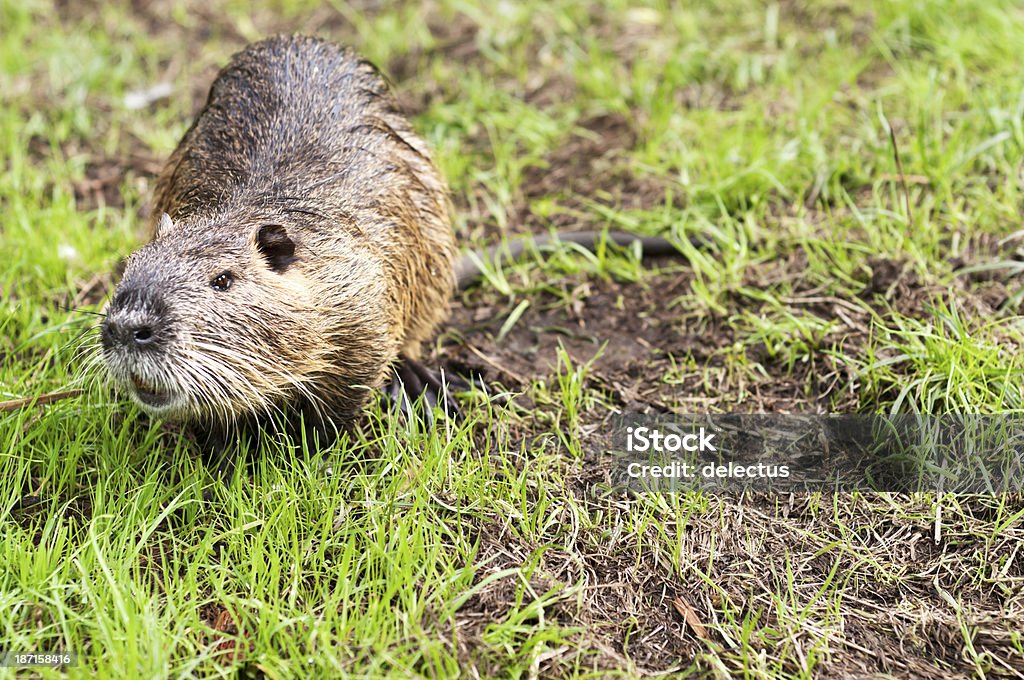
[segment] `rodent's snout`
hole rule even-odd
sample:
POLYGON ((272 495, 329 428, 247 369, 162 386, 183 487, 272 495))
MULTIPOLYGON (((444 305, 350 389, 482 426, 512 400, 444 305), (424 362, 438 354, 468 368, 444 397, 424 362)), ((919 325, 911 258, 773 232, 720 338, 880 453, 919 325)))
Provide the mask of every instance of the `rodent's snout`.
POLYGON ((122 291, 115 296, 101 325, 101 340, 105 349, 110 350, 115 348, 136 349, 149 349, 157 347, 165 335, 166 315, 160 300, 153 295, 142 295, 134 291, 122 291))

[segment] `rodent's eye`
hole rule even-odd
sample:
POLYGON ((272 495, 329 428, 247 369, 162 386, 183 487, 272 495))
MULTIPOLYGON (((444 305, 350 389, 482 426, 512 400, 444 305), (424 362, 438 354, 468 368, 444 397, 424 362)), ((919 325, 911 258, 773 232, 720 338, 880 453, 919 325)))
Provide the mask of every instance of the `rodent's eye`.
POLYGON ((218 291, 222 292, 228 290, 232 285, 234 278, 230 272, 225 271, 213 278, 210 283, 211 287, 218 291))

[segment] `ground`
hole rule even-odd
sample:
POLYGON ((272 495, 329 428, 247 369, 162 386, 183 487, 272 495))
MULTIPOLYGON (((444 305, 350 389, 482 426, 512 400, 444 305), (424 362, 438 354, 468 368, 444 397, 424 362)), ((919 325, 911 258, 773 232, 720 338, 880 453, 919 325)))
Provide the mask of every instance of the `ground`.
POLYGON ((83 395, 0 412, 0 638, 11 650, 78 652, 71 676, 515 676, 906 677, 1024 676, 1023 497, 918 494, 601 494, 599 444, 616 413, 990 413, 1023 411, 1020 211, 1024 153, 1023 14, 1016 4, 1000 1, 625 3, 431 1, 410 3, 167 1, 97 4, 0 0, 0 306, 0 402, 81 388, 83 395), (374 405, 356 432, 328 452, 329 473, 291 440, 246 466, 229 488, 216 487, 178 428, 150 421, 85 370, 97 318, 125 256, 140 243, 155 175, 200 106, 217 68, 249 40, 289 30, 318 34, 352 45, 383 69, 451 184, 457 236, 465 249, 556 229, 621 229, 676 238, 685 257, 649 258, 610 247, 592 258, 563 247, 496 270, 454 300, 451 319, 427 353, 428 361, 483 377, 491 395, 466 402, 467 418, 426 431, 374 405))

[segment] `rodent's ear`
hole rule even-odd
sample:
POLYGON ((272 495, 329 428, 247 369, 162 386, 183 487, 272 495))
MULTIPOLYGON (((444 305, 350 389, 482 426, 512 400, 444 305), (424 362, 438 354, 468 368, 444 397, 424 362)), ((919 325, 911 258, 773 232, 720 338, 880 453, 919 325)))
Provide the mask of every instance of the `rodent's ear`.
POLYGON ((272 270, 279 273, 283 272, 295 259, 295 245, 283 226, 274 224, 268 224, 260 227, 257 234, 256 243, 259 250, 272 270))
POLYGON ((173 227, 173 223, 171 218, 167 213, 163 213, 157 226, 156 233, 156 238, 160 238, 166 235, 173 227))

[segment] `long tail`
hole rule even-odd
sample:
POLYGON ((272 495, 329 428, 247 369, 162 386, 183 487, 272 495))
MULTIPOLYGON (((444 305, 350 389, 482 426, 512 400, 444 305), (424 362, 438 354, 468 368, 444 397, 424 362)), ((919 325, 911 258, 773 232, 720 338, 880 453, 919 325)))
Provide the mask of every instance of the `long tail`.
MULTIPOLYGON (((609 232, 593 231, 582 231, 578 232, 560 232, 553 236, 528 236, 516 239, 506 244, 499 244, 464 255, 457 261, 455 268, 458 289, 463 290, 481 278, 483 274, 478 262, 490 262, 496 267, 520 258, 529 246, 541 249, 547 246, 560 243, 574 243, 593 253, 603 238, 623 248, 639 241, 645 256, 670 255, 682 255, 680 247, 666 238, 653 236, 643 236, 628 232, 614 231, 609 232)), ((695 238, 693 245, 700 247, 704 243, 695 238)))

